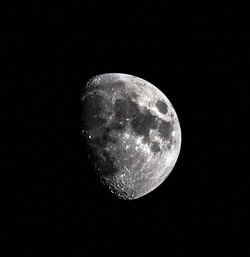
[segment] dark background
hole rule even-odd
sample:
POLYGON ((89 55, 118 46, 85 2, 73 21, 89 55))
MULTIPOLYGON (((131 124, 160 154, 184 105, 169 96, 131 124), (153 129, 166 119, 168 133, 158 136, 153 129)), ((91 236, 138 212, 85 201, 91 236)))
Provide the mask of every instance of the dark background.
POLYGON ((3 246, 1 256, 145 256, 248 256, 249 234, 249 169, 244 160, 249 154, 248 98, 249 76, 249 16, 244 6, 198 6, 194 4, 155 4, 137 1, 132 4, 86 2, 49 4, 42 1, 35 1, 31 4, 12 4, 8 1, 1 2, 0 15, 1 29, 0 54, 5 68, 1 70, 3 113, 2 126, 5 130, 2 143, 3 169, 0 179, 3 199, 1 211, 4 217, 1 221, 1 231, 3 246), (163 184, 145 197, 132 201, 117 200, 100 186, 86 158, 86 153, 80 137, 80 89, 91 76, 108 72, 118 72, 132 74, 148 80, 164 92, 175 107, 182 129, 182 149, 174 170, 163 184))

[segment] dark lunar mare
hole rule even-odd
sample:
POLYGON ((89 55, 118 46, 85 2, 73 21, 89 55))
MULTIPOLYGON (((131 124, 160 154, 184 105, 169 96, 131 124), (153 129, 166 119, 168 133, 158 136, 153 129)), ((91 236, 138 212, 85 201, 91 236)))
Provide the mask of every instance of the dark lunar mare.
POLYGON ((82 104, 82 120, 84 128, 87 130, 91 129, 93 126, 94 125, 96 127, 101 127, 104 123, 105 125, 106 120, 100 117, 103 107, 105 103, 105 99, 100 95, 88 95, 84 100, 82 104))
POLYGON ((161 149, 159 143, 155 142, 153 142, 150 148, 151 148, 151 150, 155 153, 157 153, 161 151, 161 149))
POLYGON ((165 120, 160 120, 159 131, 160 134, 163 138, 167 140, 171 137, 171 132, 172 134, 173 128, 171 122, 163 121, 165 120))
POLYGON ((116 116, 118 119, 127 118, 131 118, 135 116, 136 116, 139 110, 137 104, 132 101, 131 98, 127 98, 129 99, 117 99, 115 102, 115 108, 116 116))
MULTIPOLYGON (((167 122, 152 114, 148 108, 139 106, 131 97, 116 99, 113 107, 110 108, 115 110, 115 116, 109 125, 107 125, 107 120, 99 116, 106 112, 104 107, 107 101, 104 97, 98 94, 91 94, 85 98, 82 104, 82 126, 86 134, 85 138, 90 150, 90 155, 100 169, 103 176, 111 176, 118 172, 118 169, 115 165, 115 159, 114 154, 105 149, 109 145, 116 145, 119 139, 116 135, 120 132, 121 134, 128 129, 126 128, 130 125, 136 135, 143 136, 144 143, 150 144, 151 150, 155 153, 162 151, 158 142, 150 142, 150 137, 149 135, 150 129, 158 129, 159 133, 163 140, 170 140, 171 145, 171 135, 173 128, 171 122, 167 122), (94 134, 92 138, 92 133, 94 134)), ((167 113, 167 105, 161 101, 157 101, 157 108, 163 113, 167 113)), ((121 82, 120 84, 116 84, 116 86, 122 86, 121 82)))
POLYGON ((156 104, 156 106, 161 113, 166 114, 168 110, 168 109, 167 105, 163 102, 159 100, 158 100, 156 104))
POLYGON ((172 169, 171 165, 175 161, 176 155, 171 154, 179 151, 179 142, 177 137, 179 132, 178 121, 175 112, 166 98, 160 94, 145 81, 145 83, 136 77, 131 76, 124 74, 104 74, 90 79, 84 89, 82 89, 82 101, 81 132, 84 136, 85 145, 89 155, 91 164, 101 182, 120 198, 128 200, 135 199, 144 195, 151 191, 161 183, 172 169), (150 148, 151 152, 137 147, 137 139, 142 139, 142 144, 146 145, 150 148), (150 98, 148 104, 143 101, 144 96, 150 98), (176 135, 172 137, 172 133, 176 128, 176 135), (170 154, 166 164, 165 158, 169 153, 170 154), (148 87, 146 92, 142 87, 148 87), (152 99, 149 94, 155 94, 152 99), (140 105, 145 103, 145 107, 140 105), (155 108, 159 111, 154 112, 155 108), (167 150, 173 147, 171 151, 167 150))

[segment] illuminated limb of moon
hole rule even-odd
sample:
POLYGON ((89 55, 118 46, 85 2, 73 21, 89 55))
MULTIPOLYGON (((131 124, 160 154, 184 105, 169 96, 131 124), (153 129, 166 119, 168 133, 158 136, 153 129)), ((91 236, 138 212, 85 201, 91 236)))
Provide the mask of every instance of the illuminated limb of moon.
POLYGON ((114 193, 120 198, 125 199, 136 199, 150 192, 160 185, 166 178, 172 170, 177 160, 180 151, 181 143, 181 131, 179 121, 176 113, 172 105, 166 96, 158 89, 150 83, 140 78, 125 74, 110 73, 97 76, 90 80, 82 94, 82 133, 95 161, 95 165, 101 180, 114 193))

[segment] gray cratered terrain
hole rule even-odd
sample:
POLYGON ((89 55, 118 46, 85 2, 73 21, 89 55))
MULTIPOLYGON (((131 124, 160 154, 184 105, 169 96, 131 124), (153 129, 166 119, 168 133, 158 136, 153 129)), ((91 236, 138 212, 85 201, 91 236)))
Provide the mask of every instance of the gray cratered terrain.
POLYGON ((114 194, 120 198, 129 200, 138 198, 150 192, 160 185, 166 178, 172 170, 177 160, 180 151, 181 143, 181 130, 177 115, 172 105, 165 95, 158 89, 150 83, 140 78, 126 74, 114 73, 110 73, 97 76, 89 80, 81 95, 82 107, 82 115, 81 124, 82 134, 89 149, 91 158, 102 183, 108 187, 114 194))

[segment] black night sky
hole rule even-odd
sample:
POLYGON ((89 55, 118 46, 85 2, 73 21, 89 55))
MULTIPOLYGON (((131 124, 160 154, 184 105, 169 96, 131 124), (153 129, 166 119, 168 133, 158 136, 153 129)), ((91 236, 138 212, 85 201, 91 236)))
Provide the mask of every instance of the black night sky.
POLYGON ((0 256, 76 256, 200 256, 249 256, 249 193, 250 179, 248 165, 243 161, 249 156, 249 114, 247 90, 249 86, 249 57, 250 51, 249 16, 246 8, 227 5, 223 6, 201 6, 193 4, 156 4, 144 2, 135 2, 131 5, 117 1, 98 3, 94 1, 69 2, 67 4, 38 2, 12 4, 8 1, 2 1, 0 11, 1 32, 0 39, 0 57, 4 65, 1 74, 4 108, 2 126, 5 130, 2 146, 3 168, 0 179, 3 198, 1 212, 4 217, 1 221, 1 234, 4 247, 0 249, 0 256), (182 148, 176 166, 166 181, 152 193, 133 201, 123 201, 115 198, 97 183, 96 177, 90 167, 80 136, 80 89, 91 76, 109 72, 117 72, 131 74, 145 79, 158 87, 171 101, 178 115, 182 130, 182 148))

